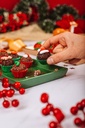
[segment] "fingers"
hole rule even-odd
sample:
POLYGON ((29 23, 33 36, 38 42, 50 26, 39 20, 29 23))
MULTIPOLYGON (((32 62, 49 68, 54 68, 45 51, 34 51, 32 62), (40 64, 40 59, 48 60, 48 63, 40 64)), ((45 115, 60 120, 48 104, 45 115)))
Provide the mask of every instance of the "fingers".
POLYGON ((68 39, 67 35, 66 37, 64 33, 62 34, 61 34, 54 36, 50 38, 46 41, 45 42, 43 45, 44 48, 47 49, 53 44, 57 44, 55 45, 59 44, 63 46, 64 47, 68 46, 67 45, 67 41, 68 39))
POLYGON ((61 52, 54 54, 47 59, 47 63, 51 65, 52 64, 54 64, 65 61, 66 60, 74 58, 73 57, 71 53, 71 50, 67 48, 68 49, 66 49, 61 52))
POLYGON ((62 51, 63 50, 63 46, 60 44, 59 44, 53 49, 53 53, 57 53, 62 51))
POLYGON ((53 44, 57 44, 59 41, 59 35, 55 36, 54 36, 50 38, 46 41, 45 42, 43 45, 44 48, 47 49, 53 44))

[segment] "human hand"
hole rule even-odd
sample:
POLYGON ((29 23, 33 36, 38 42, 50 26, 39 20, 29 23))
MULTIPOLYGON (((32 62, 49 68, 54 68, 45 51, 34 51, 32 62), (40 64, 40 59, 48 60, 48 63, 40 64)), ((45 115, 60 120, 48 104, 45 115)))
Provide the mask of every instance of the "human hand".
POLYGON ((59 62, 72 59, 77 58, 75 59, 80 59, 85 58, 85 36, 76 34, 69 32, 66 32, 62 33, 58 35, 52 37, 46 41, 45 42, 42 46, 43 47, 46 49, 48 49, 51 45, 55 44, 58 45, 54 48, 53 53, 47 60, 47 63, 50 64, 55 64, 59 62))

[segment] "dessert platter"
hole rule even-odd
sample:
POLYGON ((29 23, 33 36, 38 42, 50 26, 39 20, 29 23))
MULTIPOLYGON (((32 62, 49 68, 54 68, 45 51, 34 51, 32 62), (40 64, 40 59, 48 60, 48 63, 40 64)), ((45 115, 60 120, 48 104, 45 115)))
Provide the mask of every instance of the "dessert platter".
POLYGON ((39 51, 37 55, 36 59, 31 58, 30 55, 26 54, 23 56, 19 56, 18 53, 14 52, 8 53, 7 51, 3 50, 0 53, 0 69, 2 73, 2 77, 5 77, 9 79, 11 83, 18 81, 22 84, 22 87, 27 88, 35 86, 47 82, 64 77, 65 76, 67 72, 67 68, 58 66, 56 65, 49 65, 46 63, 46 59, 50 56, 50 54, 48 50, 39 51))

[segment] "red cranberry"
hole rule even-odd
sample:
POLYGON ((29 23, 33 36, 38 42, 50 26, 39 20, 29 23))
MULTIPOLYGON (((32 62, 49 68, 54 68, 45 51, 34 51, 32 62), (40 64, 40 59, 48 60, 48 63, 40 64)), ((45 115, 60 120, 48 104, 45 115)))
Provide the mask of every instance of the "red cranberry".
POLYGON ((57 122, 53 121, 52 120, 49 124, 49 128, 57 128, 57 122))
POLYGON ((12 105, 13 107, 17 107, 19 105, 19 101, 17 99, 13 99, 15 100, 12 100, 12 105))
POLYGON ((49 111, 53 111, 53 105, 49 103, 48 103, 46 107, 49 111))
POLYGON ((85 100, 84 98, 81 102, 82 107, 84 108, 85 106, 85 100))
POLYGON ((83 108, 81 102, 77 103, 76 107, 77 106, 79 110, 83 110, 83 108))
POLYGON ((82 124, 82 120, 79 118, 75 118, 74 122, 77 126, 81 126, 82 124))
POLYGON ((45 103, 49 101, 48 100, 49 97, 47 93, 43 93, 41 96, 41 100, 40 98, 41 102, 45 103))
POLYGON ((10 104, 8 100, 4 100, 3 103, 2 103, 5 108, 7 108, 11 105, 10 104))
POLYGON ((76 115, 78 111, 78 107, 75 106, 71 108, 70 111, 73 115, 76 115))
POLYGON ((45 108, 42 109, 42 114, 45 115, 45 116, 50 114, 50 113, 49 109, 45 108))

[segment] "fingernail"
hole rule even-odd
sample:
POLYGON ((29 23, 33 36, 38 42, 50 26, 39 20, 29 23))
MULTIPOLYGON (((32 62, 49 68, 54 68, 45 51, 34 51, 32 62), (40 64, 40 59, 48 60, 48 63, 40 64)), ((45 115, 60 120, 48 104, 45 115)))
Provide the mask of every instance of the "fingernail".
POLYGON ((47 59, 47 63, 50 64, 54 64, 54 62, 53 57, 52 59, 51 57, 47 59))

